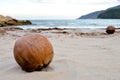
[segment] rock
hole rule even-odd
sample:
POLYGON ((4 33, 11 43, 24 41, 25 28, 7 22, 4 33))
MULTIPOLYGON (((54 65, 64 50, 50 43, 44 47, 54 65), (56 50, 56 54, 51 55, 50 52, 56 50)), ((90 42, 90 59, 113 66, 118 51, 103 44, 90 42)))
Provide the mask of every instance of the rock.
POLYGON ((5 21, 5 17, 2 15, 0 15, 0 21, 5 21))
POLYGON ((17 21, 13 20, 9 20, 8 22, 7 20, 7 25, 16 25, 17 23, 17 21))
POLYGON ((109 34, 113 34, 115 31, 115 27, 113 26, 109 26, 106 28, 106 32, 109 34))
POLYGON ((26 20, 18 20, 13 18, 9 16, 6 16, 6 17, 2 15, 0 15, 0 27, 6 26, 17 25, 31 25, 32 23, 28 20, 24 21, 26 20))
POLYGON ((23 21, 25 20, 17 20, 16 23, 16 25, 31 25, 32 24, 29 20, 23 21))
POLYGON ((13 20, 14 20, 12 17, 8 16, 6 16, 5 19, 6 22, 13 20))
POLYGON ((6 26, 8 24, 4 21, 0 21, 0 27, 6 26))
POLYGON ((28 20, 27 20, 24 22, 28 25, 33 24, 28 20))
POLYGON ((29 20, 23 21, 25 20, 18 20, 16 24, 19 25, 28 25, 32 24, 29 20))

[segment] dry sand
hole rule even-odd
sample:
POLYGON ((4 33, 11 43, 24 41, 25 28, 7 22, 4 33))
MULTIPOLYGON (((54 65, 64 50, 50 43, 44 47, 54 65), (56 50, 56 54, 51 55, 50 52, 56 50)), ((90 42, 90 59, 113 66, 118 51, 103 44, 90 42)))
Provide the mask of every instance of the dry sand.
POLYGON ((77 30, 57 31, 56 30, 50 31, 44 31, 40 33, 47 37, 51 42, 54 48, 54 58, 50 65, 45 69, 44 69, 41 71, 37 71, 29 73, 26 72, 22 70, 16 62, 15 62, 13 54, 13 50, 14 44, 16 39, 26 33, 31 31, 27 31, 19 30, 17 31, 7 31, 7 33, 3 35, 1 33, 0 38, 0 80, 120 80, 120 33, 119 31, 114 34, 110 35, 105 34, 104 31, 104 30, 93 31, 89 32, 81 32, 81 30, 77 30))

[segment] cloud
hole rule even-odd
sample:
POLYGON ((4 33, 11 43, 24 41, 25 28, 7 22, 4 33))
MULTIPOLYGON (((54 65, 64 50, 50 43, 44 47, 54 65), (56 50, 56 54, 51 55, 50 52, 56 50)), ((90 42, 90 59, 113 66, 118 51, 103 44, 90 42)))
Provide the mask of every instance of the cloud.
POLYGON ((42 3, 67 3, 65 4, 74 3, 80 4, 87 3, 108 3, 113 2, 120 1, 120 0, 27 0, 30 1, 35 2, 39 3, 37 2, 42 3))
POLYGON ((29 1, 37 3, 53 3, 57 1, 55 0, 27 0, 29 1))
POLYGON ((14 16, 28 16, 32 17, 30 16, 36 17, 43 16, 41 17, 45 16, 43 17, 50 16, 59 16, 57 17, 61 16, 68 17, 74 17, 72 18, 79 17, 81 15, 83 15, 91 12, 105 9, 110 7, 115 6, 119 4, 120 0, 0 0, 0 14, 2 14, 14 16))

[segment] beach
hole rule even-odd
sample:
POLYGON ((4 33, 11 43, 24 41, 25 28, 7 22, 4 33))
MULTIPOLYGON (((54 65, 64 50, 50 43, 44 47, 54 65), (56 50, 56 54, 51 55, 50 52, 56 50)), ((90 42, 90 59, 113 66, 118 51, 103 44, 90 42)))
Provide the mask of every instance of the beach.
POLYGON ((61 28, 45 29, 35 29, 23 30, 20 28, 11 28, 13 29, 2 28, 3 32, 1 30, 0 35, 0 77, 1 75, 0 80, 120 80, 120 48, 119 50, 120 44, 119 46, 120 40, 120 29, 117 29, 115 33, 110 35, 106 34, 105 29, 91 29, 93 30, 87 29, 82 29, 84 30, 78 29, 65 29, 61 28), (39 33, 43 35, 48 38, 52 45, 54 49, 54 56, 53 60, 48 67, 44 69, 41 71, 36 71, 28 73, 28 72, 23 71, 20 67, 16 62, 14 58, 13 52, 13 48, 16 40, 20 37, 27 33, 39 33))

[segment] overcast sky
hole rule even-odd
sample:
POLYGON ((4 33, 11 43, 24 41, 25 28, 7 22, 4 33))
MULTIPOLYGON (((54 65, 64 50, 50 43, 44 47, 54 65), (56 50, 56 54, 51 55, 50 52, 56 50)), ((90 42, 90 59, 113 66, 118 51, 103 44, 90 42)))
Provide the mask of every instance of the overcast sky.
POLYGON ((120 0, 0 0, 0 14, 7 16, 5 15, 7 15, 11 16, 15 18, 24 18, 45 19, 49 19, 47 18, 52 19, 50 18, 55 19, 57 18, 62 19, 73 19, 77 18, 82 15, 87 14, 91 12, 98 11, 98 10, 102 10, 106 9, 110 7, 116 6, 120 4, 120 0))

